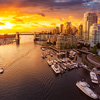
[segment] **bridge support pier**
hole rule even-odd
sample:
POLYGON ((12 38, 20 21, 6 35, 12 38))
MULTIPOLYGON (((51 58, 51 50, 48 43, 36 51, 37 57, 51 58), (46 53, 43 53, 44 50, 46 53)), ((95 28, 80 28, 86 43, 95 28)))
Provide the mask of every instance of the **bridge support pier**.
POLYGON ((16 32, 16 45, 19 45, 20 43, 20 41, 19 32, 16 32))

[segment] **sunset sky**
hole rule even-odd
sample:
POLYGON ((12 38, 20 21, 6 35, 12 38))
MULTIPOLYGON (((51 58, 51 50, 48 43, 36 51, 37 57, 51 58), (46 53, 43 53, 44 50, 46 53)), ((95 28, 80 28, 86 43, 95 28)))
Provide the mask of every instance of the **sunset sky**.
POLYGON ((71 21, 73 25, 79 26, 78 25, 82 23, 83 23, 83 16, 86 11, 95 11, 100 17, 100 0, 0 0, 0 33, 6 33, 23 32, 32 32, 36 31, 49 30, 53 28, 54 27, 58 26, 63 23, 69 21, 71 21))

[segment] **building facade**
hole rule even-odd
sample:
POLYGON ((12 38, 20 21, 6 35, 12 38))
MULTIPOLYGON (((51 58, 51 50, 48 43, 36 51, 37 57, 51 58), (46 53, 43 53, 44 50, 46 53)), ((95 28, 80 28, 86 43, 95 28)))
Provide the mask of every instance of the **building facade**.
POLYGON ((58 35, 56 44, 56 48, 61 49, 65 49, 70 48, 77 45, 77 39, 75 35, 67 34, 68 35, 61 33, 62 34, 58 35))
POLYGON ((64 33, 64 25, 62 23, 60 26, 60 33, 64 33))
POLYGON ((94 23, 96 24, 93 24, 90 28, 90 34, 89 41, 91 46, 94 46, 98 43, 100 43, 100 24, 94 23))
POLYGON ((97 14, 94 12, 86 12, 84 15, 84 30, 83 28, 84 34, 84 40, 89 41, 90 32, 89 34, 90 31, 90 26, 91 28, 92 24, 97 23, 97 18, 98 20, 97 14))

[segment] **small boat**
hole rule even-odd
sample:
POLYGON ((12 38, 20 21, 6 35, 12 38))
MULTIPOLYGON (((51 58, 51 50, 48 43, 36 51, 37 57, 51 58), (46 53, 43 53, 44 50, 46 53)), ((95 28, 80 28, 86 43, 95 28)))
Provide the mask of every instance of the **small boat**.
POLYGON ((54 63, 58 63, 58 61, 57 60, 53 60, 54 63))
POLYGON ((0 68, 0 73, 1 75, 4 71, 4 69, 2 68, 0 68))
POLYGON ((60 64, 60 65, 65 71, 67 69, 64 64, 60 64))
POLYGON ((51 65, 53 64, 53 60, 49 61, 51 60, 47 60, 48 65, 52 66, 51 65))
POLYGON ((61 59, 57 59, 58 62, 61 63, 62 63, 62 60, 61 59))
POLYGON ((60 72, 60 71, 57 65, 55 64, 51 66, 51 67, 56 74, 59 74, 60 72))
POLYGON ((43 52, 41 55, 41 56, 44 60, 45 58, 45 56, 43 52))
POLYGON ((92 82, 98 84, 98 80, 96 75, 95 72, 91 71, 90 73, 90 77, 92 82))
POLYGON ((45 58, 49 57, 47 55, 47 54, 44 54, 45 58))
POLYGON ((42 51, 45 51, 45 48, 42 47, 42 51))
POLYGON ((70 62, 69 64, 68 62, 66 66, 70 71, 72 68, 70 62))
POLYGON ((64 71, 62 67, 60 67, 60 64, 57 64, 58 67, 61 73, 64 73, 64 71))
POLYGON ((53 57, 53 54, 50 54, 51 57, 53 57))
POLYGON ((87 70, 89 70, 88 66, 83 64, 82 63, 82 67, 87 70))
POLYGON ((97 94, 92 91, 94 90, 91 90, 89 84, 86 82, 82 82, 80 81, 76 83, 76 86, 83 92, 90 97, 94 99, 98 99, 98 98, 97 94))
POLYGON ((74 69, 75 67, 72 63, 70 66, 70 69, 74 69))
POLYGON ((76 68, 78 68, 78 64, 77 63, 73 63, 73 66, 76 68))

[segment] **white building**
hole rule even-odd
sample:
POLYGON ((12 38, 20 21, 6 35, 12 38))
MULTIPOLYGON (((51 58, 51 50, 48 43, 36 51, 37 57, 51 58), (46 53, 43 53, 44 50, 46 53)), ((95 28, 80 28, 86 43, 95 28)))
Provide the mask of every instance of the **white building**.
POLYGON ((94 46, 98 43, 100 43, 100 24, 94 23, 96 24, 93 24, 90 28, 90 34, 89 41, 91 46, 94 46))
POLYGON ((84 24, 83 28, 84 36, 84 40, 89 41, 89 40, 90 32, 89 34, 90 30, 90 27, 95 23, 97 23, 97 18, 98 20, 97 14, 94 12, 86 12, 84 15, 84 24))

